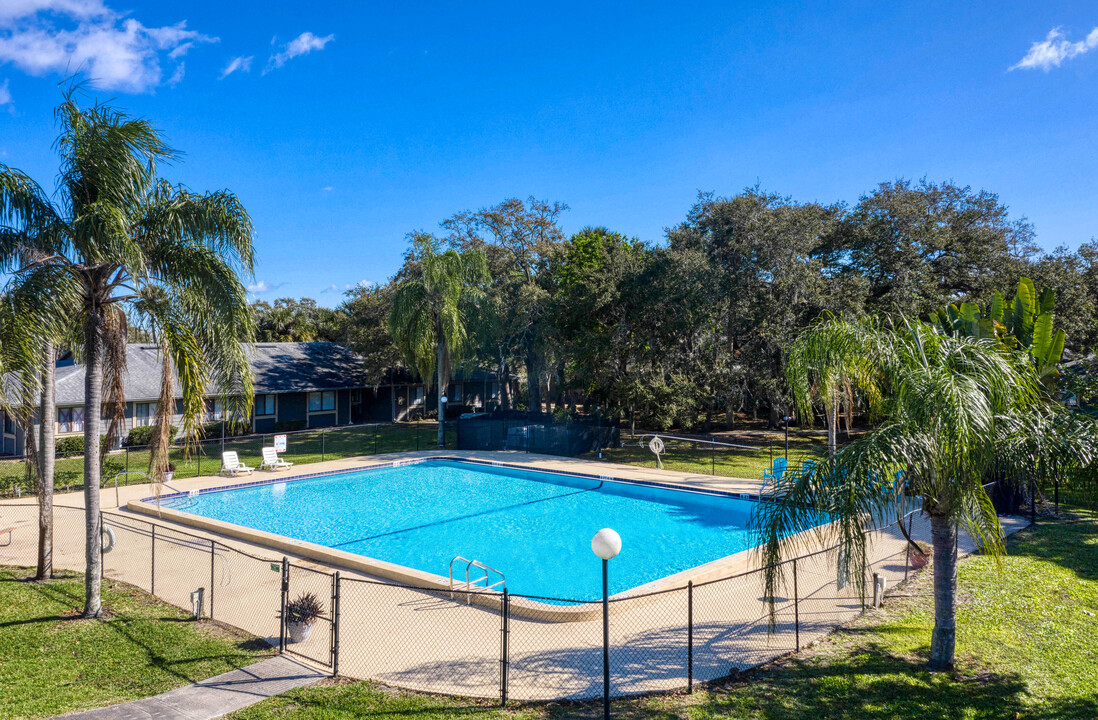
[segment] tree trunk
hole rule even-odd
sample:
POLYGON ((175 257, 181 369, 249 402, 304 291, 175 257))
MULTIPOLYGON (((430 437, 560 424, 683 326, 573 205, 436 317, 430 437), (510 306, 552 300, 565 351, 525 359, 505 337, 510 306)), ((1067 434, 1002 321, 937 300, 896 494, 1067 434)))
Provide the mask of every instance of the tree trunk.
POLYGON ((436 357, 437 365, 437 385, 438 431, 437 444, 439 448, 444 448, 445 444, 444 424, 445 420, 445 405, 443 398, 448 386, 448 378, 444 378, 443 367, 444 348, 442 342, 437 343, 437 353, 436 357))
POLYGON ((951 670, 954 664, 956 616, 957 550, 957 528, 955 523, 941 515, 931 515, 930 519, 933 539, 933 563, 935 614, 935 620, 930 649, 929 666, 931 670, 951 670))
POLYGON ((84 487, 86 522, 86 592, 84 616, 88 618, 98 617, 101 610, 101 573, 102 569, 100 511, 100 411, 102 403, 103 363, 103 341, 101 309, 92 303, 88 308, 85 329, 85 353, 86 357, 84 437, 84 487))
POLYGON ((499 363, 498 382, 498 387, 499 397, 497 402, 500 404, 503 410, 510 410, 512 407, 512 400, 509 371, 506 362, 499 363))
POLYGON ((537 368, 537 359, 532 348, 528 347, 525 360, 528 388, 529 412, 541 412, 541 403, 542 403, 540 383, 537 368))
POLYGON ((827 433, 828 453, 831 457, 837 452, 838 408, 839 403, 837 396, 833 394, 827 407, 827 433))
POLYGON ((45 580, 53 576, 52 558, 54 525, 53 516, 54 475, 55 463, 55 421, 56 417, 55 388, 56 361, 53 343, 47 343, 44 351, 39 419, 38 465, 39 475, 39 537, 36 579, 45 580))

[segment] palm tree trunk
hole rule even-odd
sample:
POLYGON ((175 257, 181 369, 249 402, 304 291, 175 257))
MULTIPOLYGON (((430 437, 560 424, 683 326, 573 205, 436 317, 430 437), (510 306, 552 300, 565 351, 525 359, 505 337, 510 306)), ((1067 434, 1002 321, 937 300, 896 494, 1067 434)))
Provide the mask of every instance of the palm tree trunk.
POLYGON ((930 649, 929 668, 933 670, 947 670, 953 667, 955 650, 957 561, 957 525, 945 516, 932 514, 930 518, 933 542, 933 557, 935 620, 930 649))
POLYGON ((827 406, 827 434, 828 454, 833 456, 837 450, 838 410, 838 397, 833 393, 827 406))
POLYGON ((100 411, 102 403, 103 361, 103 342, 101 312, 98 306, 93 303, 88 306, 85 330, 85 352, 86 358, 84 432, 84 486, 86 521, 86 570, 85 581, 86 591, 84 617, 98 617, 101 610, 101 574, 102 570, 100 512, 100 411))
POLYGON ((444 412, 445 412, 443 399, 445 391, 447 388, 448 378, 444 378, 443 368, 444 348, 441 341, 437 345, 436 369, 437 375, 438 434, 437 441, 437 446, 442 449, 445 445, 444 424, 445 419, 444 412))
POLYGON ((55 422, 56 418, 55 387, 56 361, 53 343, 47 343, 44 351, 39 419, 38 467, 39 473, 39 537, 36 579, 45 580, 53 576, 52 560, 54 523, 53 518, 54 473, 55 465, 55 422))

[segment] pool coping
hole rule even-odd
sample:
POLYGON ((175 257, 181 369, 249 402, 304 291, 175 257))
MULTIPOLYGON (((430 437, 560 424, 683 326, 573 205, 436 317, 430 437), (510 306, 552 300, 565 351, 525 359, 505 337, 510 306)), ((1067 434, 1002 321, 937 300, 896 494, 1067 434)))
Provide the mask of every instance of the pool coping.
MULTIPOLYGON (((133 512, 162 519, 303 557, 328 565, 345 568, 431 592, 451 592, 448 577, 367 556, 162 506, 164 500, 182 499, 199 495, 356 472, 434 462, 454 462, 540 473, 759 502, 758 494, 731 492, 711 488, 699 489, 681 485, 620 477, 603 473, 587 473, 451 455, 433 455, 424 457, 404 458, 298 475, 272 475, 261 479, 187 491, 178 491, 154 496, 129 501, 125 507, 133 512)), ((664 592, 685 587, 691 582, 697 584, 725 578, 748 571, 754 551, 746 549, 629 589, 611 596, 610 612, 657 597, 664 592)), ((593 619, 602 613, 601 602, 597 600, 571 605, 555 605, 512 595, 509 599, 510 612, 526 618, 548 622, 573 622, 593 619)), ((468 602, 498 610, 502 602, 502 592, 490 590, 477 592, 453 591, 454 595, 466 594, 468 602)))

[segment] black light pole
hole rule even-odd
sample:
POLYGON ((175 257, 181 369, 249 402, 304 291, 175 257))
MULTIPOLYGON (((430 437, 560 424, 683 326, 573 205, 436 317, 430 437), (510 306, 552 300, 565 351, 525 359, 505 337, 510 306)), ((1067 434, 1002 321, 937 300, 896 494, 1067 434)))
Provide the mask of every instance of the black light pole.
POLYGON ((787 415, 783 418, 785 422, 785 458, 788 463, 789 445, 789 424, 791 417, 787 415))
POLYGON ((592 549, 595 554, 602 559, 603 601, 603 648, 604 720, 610 720, 610 680, 609 657, 609 612, 608 561, 617 555, 621 551, 622 542, 618 533, 608 527, 598 531, 592 539, 592 549))

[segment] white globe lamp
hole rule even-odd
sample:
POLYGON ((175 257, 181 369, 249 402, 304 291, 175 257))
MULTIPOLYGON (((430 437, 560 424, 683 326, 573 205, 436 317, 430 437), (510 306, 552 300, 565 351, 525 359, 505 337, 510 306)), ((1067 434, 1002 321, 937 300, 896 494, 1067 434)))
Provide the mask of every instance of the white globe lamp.
POLYGON ((609 560, 614 558, 621 552, 622 542, 620 535, 612 529, 605 528, 598 531, 592 538, 591 545, 593 552, 600 558, 604 560, 609 560))

